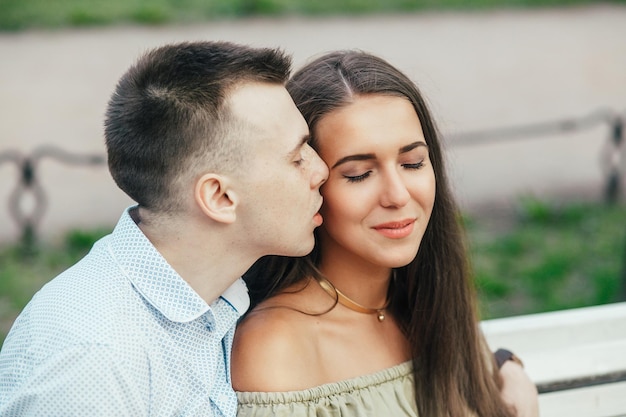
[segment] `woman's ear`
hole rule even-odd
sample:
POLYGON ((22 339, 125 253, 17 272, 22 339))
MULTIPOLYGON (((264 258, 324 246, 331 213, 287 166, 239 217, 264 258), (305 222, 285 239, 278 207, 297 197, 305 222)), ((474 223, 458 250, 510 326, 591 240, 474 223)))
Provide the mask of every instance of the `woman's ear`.
POLYGON ((234 190, 230 189, 230 183, 227 177, 212 173, 206 173, 196 183, 194 196, 197 204, 204 214, 217 222, 230 224, 236 220, 236 211, 238 204, 238 197, 234 190))

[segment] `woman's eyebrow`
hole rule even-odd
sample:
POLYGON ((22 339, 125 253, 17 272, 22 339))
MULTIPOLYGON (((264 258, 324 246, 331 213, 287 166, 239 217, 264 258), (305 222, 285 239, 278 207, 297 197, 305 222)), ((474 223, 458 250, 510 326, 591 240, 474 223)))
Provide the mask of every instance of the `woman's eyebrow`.
POLYGON ((331 168, 332 169, 346 162, 353 161, 359 161, 375 159, 375 154, 367 153, 369 154, 360 154, 350 155, 342 158, 337 161, 331 168))
MULTIPOLYGON (((350 155, 342 158, 337 161, 331 168, 332 169, 346 162, 353 161, 359 161, 375 159, 375 154, 371 153, 367 153, 365 154, 360 154, 350 155)), ((410 144, 404 146, 399 149, 399 154, 407 153, 416 148, 422 146, 427 147, 426 143, 422 141, 417 141, 410 144)))
POLYGON ((398 154, 402 154, 410 151, 416 148, 421 146, 428 147, 428 145, 423 141, 417 141, 408 145, 401 147, 398 154))

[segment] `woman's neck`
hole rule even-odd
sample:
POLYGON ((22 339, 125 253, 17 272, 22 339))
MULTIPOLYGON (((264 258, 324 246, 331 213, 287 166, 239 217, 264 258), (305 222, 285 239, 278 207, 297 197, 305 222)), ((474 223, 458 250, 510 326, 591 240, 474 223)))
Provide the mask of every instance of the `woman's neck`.
POLYGON ((381 306, 386 304, 392 269, 355 262, 336 262, 322 262, 319 268, 323 275, 339 290, 353 301, 365 306, 381 306))

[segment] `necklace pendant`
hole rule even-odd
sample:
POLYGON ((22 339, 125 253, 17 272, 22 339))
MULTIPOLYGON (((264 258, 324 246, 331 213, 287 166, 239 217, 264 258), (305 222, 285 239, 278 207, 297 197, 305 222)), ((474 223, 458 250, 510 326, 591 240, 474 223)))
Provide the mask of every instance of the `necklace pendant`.
POLYGON ((385 317, 384 312, 381 310, 379 310, 378 313, 377 318, 379 322, 380 322, 384 321, 385 317))

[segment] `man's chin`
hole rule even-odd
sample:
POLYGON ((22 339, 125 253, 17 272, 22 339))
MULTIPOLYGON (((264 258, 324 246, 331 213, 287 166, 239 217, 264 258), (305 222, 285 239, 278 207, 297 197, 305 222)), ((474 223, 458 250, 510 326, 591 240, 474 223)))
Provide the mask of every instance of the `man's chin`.
POLYGON ((299 242, 299 248, 296 250, 292 247, 290 251, 287 251, 288 253, 282 256, 295 257, 302 257, 308 255, 313 250, 315 241, 313 236, 312 236, 308 239, 310 239, 310 244, 305 246, 304 244, 305 242, 304 240, 299 242))

